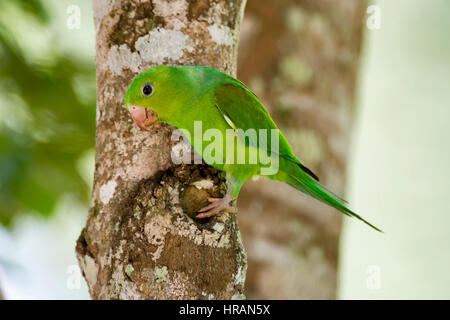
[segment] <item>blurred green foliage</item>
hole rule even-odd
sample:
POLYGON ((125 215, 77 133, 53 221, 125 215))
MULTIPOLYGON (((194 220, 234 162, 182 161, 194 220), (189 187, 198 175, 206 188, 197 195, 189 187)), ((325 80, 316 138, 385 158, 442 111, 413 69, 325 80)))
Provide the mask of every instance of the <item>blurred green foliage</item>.
MULTIPOLYGON (((50 43, 52 55, 47 59, 30 59, 26 51, 13 36, 14 25, 8 24, 0 20, 0 199, 0 224, 9 225, 16 214, 40 214, 48 217, 53 211, 58 199, 68 193, 73 194, 82 202, 88 201, 91 189, 78 170, 81 155, 95 146, 95 67, 94 62, 61 51, 56 43, 50 43)), ((45 27, 50 23, 50 16, 40 1, 34 0, 0 0, 0 12, 7 6, 12 7, 23 15, 24 19, 45 27)))

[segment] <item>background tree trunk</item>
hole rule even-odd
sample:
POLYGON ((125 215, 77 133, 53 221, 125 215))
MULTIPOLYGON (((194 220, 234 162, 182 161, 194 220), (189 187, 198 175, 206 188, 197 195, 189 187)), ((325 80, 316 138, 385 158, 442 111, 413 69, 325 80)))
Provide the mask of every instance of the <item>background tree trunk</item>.
POLYGON ((170 151, 179 144, 170 141, 172 127, 164 126, 143 132, 134 125, 128 112, 122 105, 126 89, 134 76, 153 65, 163 64, 176 65, 208 65, 235 75, 238 38, 245 0, 219 1, 206 0, 190 1, 182 0, 124 1, 94 0, 94 12, 96 25, 97 103, 96 165, 91 208, 86 226, 79 238, 76 249, 78 260, 92 297, 98 299, 225 299, 242 297, 246 268, 246 255, 241 242, 235 215, 222 215, 201 224, 188 217, 207 204, 207 197, 224 194, 224 178, 213 168, 199 165, 173 166, 170 161, 170 151), (215 184, 211 187, 198 188, 191 183, 208 179, 215 184))
MULTIPOLYGON (((365 1, 355 0, 338 1, 322 0, 281 0, 276 2, 268 0, 248 0, 245 18, 242 24, 238 74, 239 79, 247 84, 261 99, 293 147, 300 159, 320 177, 322 183, 342 195, 345 189, 346 166, 354 107, 355 83, 358 69, 366 6, 365 1)), ((248 277, 246 283, 246 294, 248 298, 277 299, 332 299, 336 297, 336 287, 339 241, 342 214, 300 193, 289 186, 267 181, 247 182, 238 200, 240 226, 245 246, 248 250, 248 277)))

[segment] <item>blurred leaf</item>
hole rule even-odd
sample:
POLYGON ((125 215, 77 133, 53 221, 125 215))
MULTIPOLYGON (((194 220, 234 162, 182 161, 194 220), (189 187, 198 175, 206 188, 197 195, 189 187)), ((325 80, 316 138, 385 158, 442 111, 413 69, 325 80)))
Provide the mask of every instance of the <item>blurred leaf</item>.
POLYGON ((49 19, 49 15, 48 14, 45 10, 41 2, 37 0, 3 0, 1 1, 0 2, 0 8, 7 3, 13 3, 17 6, 22 10, 42 23, 48 23, 49 19))
MULTIPOLYGON (((0 123, 0 223, 8 225, 17 213, 38 213, 44 216, 51 215, 58 199, 68 193, 74 194, 79 200, 87 202, 90 194, 89 187, 77 169, 80 156, 94 147, 95 127, 95 68, 94 61, 84 61, 60 52, 55 44, 51 58, 32 62, 28 61, 26 52, 22 52, 9 31, 9 27, 0 24, 0 90, 0 100, 8 102, 0 123), (23 120, 20 115, 26 114, 27 121, 23 120)), ((25 17, 34 18, 45 24, 49 22, 49 16, 40 1, 9 1, 26 13, 25 17)))

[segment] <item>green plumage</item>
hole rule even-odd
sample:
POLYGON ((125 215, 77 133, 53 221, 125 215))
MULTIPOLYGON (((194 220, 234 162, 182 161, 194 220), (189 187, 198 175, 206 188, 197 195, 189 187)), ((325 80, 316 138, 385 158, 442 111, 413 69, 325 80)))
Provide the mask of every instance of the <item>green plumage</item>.
POLYGON ((205 161, 212 166, 227 173, 232 196, 236 198, 243 183, 255 176, 261 175, 261 169, 267 166, 258 159, 256 163, 248 163, 249 155, 252 151, 269 155, 271 148, 275 142, 270 139, 270 130, 276 130, 279 136, 277 152, 271 154, 278 159, 278 171, 265 177, 274 180, 287 183, 293 187, 335 208, 346 215, 356 217, 378 231, 380 230, 356 214, 341 203, 342 199, 319 183, 316 176, 302 164, 293 152, 288 142, 271 118, 268 112, 259 100, 244 84, 224 73, 212 68, 204 67, 175 67, 159 66, 151 68, 137 76, 131 84, 126 94, 125 101, 127 106, 137 106, 151 109, 158 114, 158 122, 168 123, 178 128, 187 130, 191 136, 191 143, 198 153, 203 155, 207 146, 204 140, 195 141, 194 126, 194 121, 201 121, 203 133, 209 129, 217 129, 225 138, 227 130, 238 132, 240 128, 244 132, 253 129, 258 133, 262 130, 267 130, 269 137, 267 141, 267 150, 261 147, 258 140, 251 136, 238 135, 236 148, 243 147, 246 152, 246 162, 242 164, 228 161, 231 153, 227 151, 226 145, 228 141, 214 149, 214 159, 222 159, 221 163, 213 162, 204 156, 205 161), (145 97, 140 89, 147 83, 153 84, 154 91, 150 97, 145 97))

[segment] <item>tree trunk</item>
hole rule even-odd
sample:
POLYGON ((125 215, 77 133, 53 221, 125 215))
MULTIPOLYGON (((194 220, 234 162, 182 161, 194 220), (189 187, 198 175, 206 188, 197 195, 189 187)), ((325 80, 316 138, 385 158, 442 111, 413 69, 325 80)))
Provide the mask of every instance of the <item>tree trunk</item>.
POLYGON ((190 218, 196 211, 207 204, 207 197, 223 195, 226 190, 223 176, 207 165, 174 166, 171 162, 171 149, 179 147, 177 142, 171 142, 172 127, 163 126, 144 132, 134 125, 123 101, 126 89, 134 76, 152 66, 160 64, 179 65, 208 65, 235 75, 238 38, 245 0, 220 1, 204 0, 189 1, 183 0, 124 1, 94 0, 94 11, 96 27, 97 101, 97 125, 95 174, 91 208, 86 226, 79 237, 76 248, 77 258, 93 299, 219 299, 242 298, 246 271, 246 258, 235 215, 224 214, 201 223, 190 218), (193 182, 208 180, 214 183, 199 183, 194 187, 193 182))
MULTIPOLYGON (((282 0, 274 2, 270 0, 249 0, 241 32, 238 75, 261 99, 293 147, 298 157, 320 177, 322 183, 342 195, 345 189, 346 166, 354 107, 355 83, 358 69, 366 3, 359 0, 331 1, 327 0, 282 0)), ((238 205, 240 210, 239 219, 245 245, 248 250, 248 277, 246 283, 246 294, 248 298, 277 299, 335 299, 336 291, 339 238, 341 229, 341 214, 309 197, 303 195, 288 186, 267 181, 246 183, 239 198, 238 205)))

